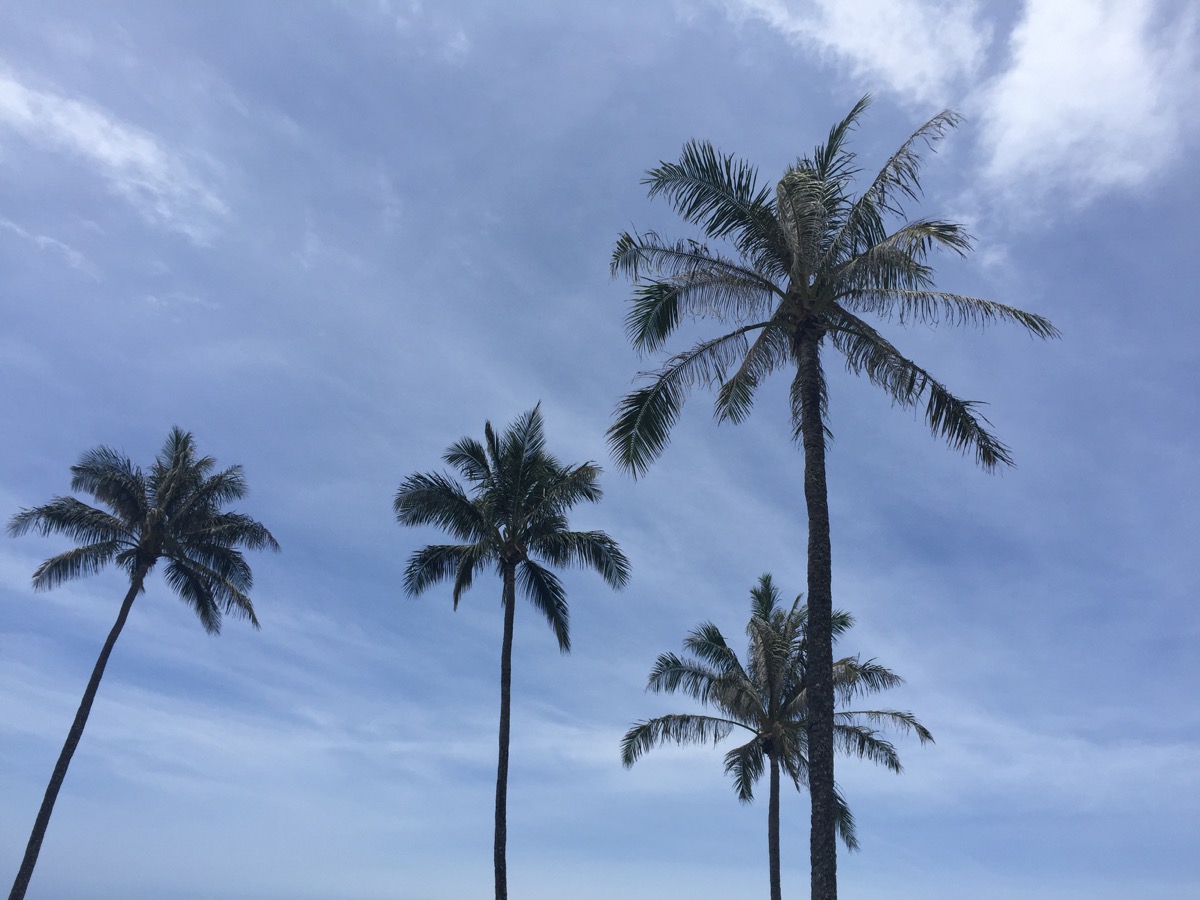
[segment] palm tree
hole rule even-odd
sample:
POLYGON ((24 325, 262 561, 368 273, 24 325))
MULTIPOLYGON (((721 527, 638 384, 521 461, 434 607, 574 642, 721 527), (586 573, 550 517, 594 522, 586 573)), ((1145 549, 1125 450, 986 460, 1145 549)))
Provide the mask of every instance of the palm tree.
POLYGON ((102 445, 84 454, 72 470, 71 489, 92 496, 104 509, 91 506, 73 497, 56 497, 46 505, 20 511, 8 522, 9 535, 20 536, 31 530, 45 535, 62 534, 79 543, 74 548, 45 560, 33 574, 34 590, 45 590, 84 575, 96 573, 112 562, 129 574, 129 587, 114 625, 103 646, 48 785, 9 899, 20 900, 25 896, 56 799, 85 726, 104 670, 136 597, 143 592, 146 579, 160 559, 165 559, 164 577, 170 588, 194 610, 206 632, 219 633, 223 614, 236 615, 259 627, 249 595, 253 575, 239 548, 279 550, 277 542, 263 525, 241 513, 222 511, 222 506, 247 494, 247 485, 239 465, 214 473, 215 461, 210 457, 197 458, 193 436, 175 426, 147 475, 120 452, 102 445))
POLYGON ((452 477, 443 473, 413 474, 401 484, 394 501, 395 516, 402 525, 436 525, 462 543, 427 546, 411 554, 404 577, 405 592, 416 596, 438 582, 452 579, 454 608, 479 572, 493 569, 501 578, 504 618, 501 657, 501 695, 495 815, 494 859, 496 900, 507 898, 506 857, 506 805, 509 750, 511 666, 516 591, 517 586, 547 620, 563 653, 570 652, 568 608, 564 587, 548 566, 580 565, 594 569, 616 590, 628 581, 629 563, 614 540, 602 531, 569 531, 566 513, 580 501, 598 502, 600 468, 591 463, 564 467, 546 451, 539 406, 519 417, 506 432, 497 437, 489 421, 484 426, 484 443, 465 437, 450 447, 442 458, 469 484, 469 492, 452 477))
MULTIPOLYGON (((768 841, 772 900, 781 899, 779 790, 781 769, 791 777, 798 790, 809 782, 807 721, 809 716, 808 610, 797 600, 786 611, 770 575, 765 573, 751 592, 751 615, 747 628, 749 648, 745 667, 713 623, 701 624, 684 640, 685 658, 669 652, 659 657, 649 677, 648 690, 671 693, 680 690, 722 715, 679 714, 662 716, 635 724, 622 740, 622 761, 627 768, 652 747, 669 741, 680 744, 718 742, 739 728, 751 735, 747 742, 725 753, 725 771, 732 776, 740 801, 751 802, 754 783, 769 768, 768 841)), ((835 747, 901 772, 898 753, 874 726, 889 725, 916 733, 922 743, 933 741, 932 734, 909 713, 892 710, 837 710, 834 723, 835 747)), ((903 679, 874 661, 848 657, 833 663, 834 690, 840 703, 901 684, 903 679)), ((858 849, 854 820, 839 791, 835 791, 836 829, 849 849, 858 849)), ((850 614, 834 610, 831 621, 834 636, 840 635, 854 624, 850 614)))
POLYGON ((836 900, 836 802, 833 767, 832 570, 826 471, 826 381, 820 354, 827 338, 852 373, 864 375, 904 408, 923 404, 930 429, 957 449, 971 452, 986 471, 1013 464, 1008 449, 993 435, 976 402, 960 399, 888 341, 864 316, 932 325, 1014 323, 1043 339, 1059 334, 1046 318, 991 301, 936 290, 928 255, 937 248, 965 256, 972 243, 960 225, 936 219, 905 220, 904 202, 919 199, 921 153, 959 122, 956 113, 944 110, 919 128, 890 158, 861 194, 853 196, 856 159, 845 143, 871 99, 865 96, 814 151, 788 168, 772 192, 760 185, 754 167, 701 141, 687 144, 678 163, 664 163, 646 173, 650 196, 664 195, 682 218, 733 252, 716 251, 698 240, 668 241, 653 233, 622 233, 612 256, 612 271, 630 277, 636 287, 625 325, 634 348, 647 353, 659 351, 686 318, 712 317, 733 329, 672 356, 621 402, 608 439, 619 465, 638 476, 663 452, 687 394, 697 383, 716 387, 715 418, 739 422, 749 414, 757 387, 777 368, 791 371, 792 430, 803 448, 807 538, 810 661, 809 772, 812 803, 812 900, 836 900))

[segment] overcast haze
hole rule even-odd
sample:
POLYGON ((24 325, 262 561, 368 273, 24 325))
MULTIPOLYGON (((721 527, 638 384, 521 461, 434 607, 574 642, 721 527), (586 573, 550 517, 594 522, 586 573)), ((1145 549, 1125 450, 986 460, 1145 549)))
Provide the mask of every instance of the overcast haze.
MULTIPOLYGON (((730 0, 567 2, 11 3, 0 5, 0 518, 69 491, 69 467, 91 446, 109 444, 147 466, 176 423, 223 465, 243 464, 252 493, 236 506, 271 528, 284 552, 251 556, 260 633, 232 618, 214 639, 156 575, 132 610, 55 809, 30 898, 385 898, 449 900, 489 895, 501 620, 498 580, 480 578, 455 613, 447 586, 410 600, 400 587, 407 555, 439 534, 396 526, 391 499, 406 474, 439 469, 447 445, 542 403, 550 449, 564 461, 601 463, 604 501, 574 511, 574 527, 607 529, 632 560, 632 582, 615 594, 592 572, 567 572, 574 652, 565 657, 527 602, 517 607, 509 818, 509 885, 521 900, 756 896, 767 893, 766 798, 740 805, 713 747, 655 750, 628 772, 619 765, 618 739, 635 719, 689 709, 686 699, 643 693, 652 661, 709 618, 741 647, 750 587, 768 570, 787 597, 805 589, 802 461, 788 422, 785 378, 764 390, 748 423, 715 426, 706 392, 695 392, 664 456, 637 482, 615 469, 603 439, 619 397, 658 359, 638 359, 622 332, 629 284, 609 279, 608 258, 620 230, 694 236, 639 180, 695 137, 754 162, 769 185, 867 91, 876 97, 851 145, 869 171, 943 106, 966 118, 927 160, 924 201, 911 212, 966 222, 978 245, 967 259, 936 258, 939 286, 1043 313, 1064 335, 1046 344, 1011 329, 881 328, 960 396, 981 401, 1018 468, 988 476, 829 355, 834 602, 859 620, 838 649, 876 658, 908 679, 878 702, 915 712, 938 742, 899 741, 905 774, 839 761, 838 778, 857 816, 862 852, 838 858, 845 898, 1107 898, 1200 896, 1200 669, 1197 289, 1198 6, 1169 0, 1029 0, 1025 3, 730 0)), ((115 571, 35 596, 29 575, 65 543, 32 535, 0 544, 0 877, 15 875, 47 779, 125 587, 115 571)), ((807 894, 807 797, 783 794, 783 889, 807 894)))

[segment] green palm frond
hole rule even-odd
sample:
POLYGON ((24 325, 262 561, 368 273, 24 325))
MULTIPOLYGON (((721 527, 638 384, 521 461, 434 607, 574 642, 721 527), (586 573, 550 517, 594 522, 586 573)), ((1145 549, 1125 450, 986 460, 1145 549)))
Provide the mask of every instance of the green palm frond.
POLYGON ((867 726, 859 724, 847 724, 843 722, 835 721, 834 730, 834 745, 848 755, 853 755, 887 767, 891 771, 900 773, 902 768, 897 751, 891 743, 879 737, 877 731, 867 726))
POLYGON ((852 710, 835 713, 839 721, 852 722, 863 720, 874 726, 893 728, 904 734, 914 733, 922 744, 933 743, 934 739, 930 731, 914 717, 911 712, 894 710, 852 710))
POLYGON ((732 155, 721 154, 707 141, 690 141, 683 149, 678 163, 663 163, 648 172, 642 183, 648 186, 648 196, 664 195, 683 219, 700 225, 710 238, 729 238, 743 255, 758 258, 766 265, 773 259, 780 259, 784 244, 772 210, 770 192, 757 184, 757 174, 753 167, 732 155))
POLYGON ((835 662, 834 667, 834 688, 842 702, 849 702, 859 696, 899 687, 905 682, 902 677, 872 660, 861 662, 856 656, 835 662))
POLYGON ((485 540, 493 530, 481 512, 459 485, 443 473, 418 473, 410 476, 402 483, 395 496, 393 506, 397 520, 406 525, 435 525, 463 541, 485 540))
POLYGON ((126 522, 141 521, 146 516, 147 486, 141 470, 134 466, 128 457, 109 447, 101 446, 84 453, 79 462, 71 468, 71 489, 91 496, 109 508, 115 516, 126 522))
POLYGON ((791 339, 786 330, 772 322, 767 324, 748 348, 738 368, 720 388, 716 397, 715 408, 718 421, 728 420, 737 425, 749 415, 757 388, 768 375, 791 361, 791 339))
POLYGON ((855 819, 839 786, 835 785, 834 793, 835 825, 837 834, 843 841, 848 850, 853 851, 859 850, 860 846, 856 833, 855 819))
POLYGON ((455 576, 463 559, 471 545, 429 545, 413 553, 407 564, 404 575, 404 589, 408 594, 419 595, 432 586, 455 576))
POLYGON ((34 589, 39 591, 52 589, 64 583, 80 577, 99 573, 114 559, 121 548, 126 545, 118 541, 106 541, 79 546, 44 561, 33 573, 32 580, 34 589))
POLYGON ((850 371, 865 375, 873 383, 880 387, 899 405, 914 408, 924 397, 926 418, 933 435, 942 437, 954 449, 963 452, 973 450, 978 464, 987 470, 1013 465, 1010 451, 988 429, 990 422, 975 410, 982 404, 957 398, 925 370, 906 358, 876 331, 860 319, 840 308, 835 313, 835 327, 830 336, 842 354, 850 371))
POLYGON ((769 323, 754 323, 709 341, 702 342, 690 350, 672 357, 658 373, 646 373, 652 380, 650 384, 627 395, 619 405, 617 419, 608 431, 608 443, 620 466, 636 477, 644 473, 651 462, 663 452, 669 440, 670 429, 678 418, 689 390, 698 382, 710 384, 722 382, 727 368, 747 346, 746 334, 765 327, 769 323))
POLYGON ((553 565, 587 567, 597 572, 611 587, 619 589, 627 583, 630 574, 629 563, 613 538, 601 531, 577 532, 566 532, 558 531, 531 543, 531 548, 553 565))
POLYGON ((895 288, 885 290, 873 288, 849 291, 840 298, 843 305, 858 312, 867 312, 884 317, 895 314, 900 324, 917 323, 933 326, 944 324, 954 326, 968 325, 982 327, 995 323, 1011 323, 1025 328, 1032 336, 1045 339, 1057 338, 1061 336, 1057 328, 1044 317, 1009 306, 974 297, 939 291, 895 288))
POLYGON ((621 743, 622 764, 628 767, 653 747, 669 742, 678 744, 717 743, 737 727, 743 727, 739 723, 722 718, 700 715, 668 715, 637 723, 628 730, 621 743))
POLYGON ((682 658, 672 652, 659 655, 648 678, 647 691, 670 693, 682 691, 707 706, 715 688, 719 687, 723 674, 704 663, 696 660, 682 658))
POLYGON ((55 497, 50 502, 39 507, 21 510, 10 519, 7 529, 10 536, 18 537, 32 530, 43 536, 58 534, 82 543, 132 543, 136 541, 135 535, 127 522, 112 514, 95 508, 72 497, 55 497))
POLYGON ((762 739, 756 735, 752 740, 727 752, 724 759, 725 773, 732 776, 736 793, 743 804, 753 801, 753 786, 765 771, 767 756, 762 739))
POLYGON ((852 131, 857 127, 858 121, 862 115, 872 103, 873 97, 868 93, 859 99, 845 117, 831 128, 825 142, 815 148, 810 165, 822 179, 834 182, 844 181, 852 178, 857 171, 854 164, 856 156, 847 150, 845 145, 852 131))
POLYGON ((443 458, 444 462, 458 470, 468 481, 475 483, 485 482, 492 477, 491 463, 487 451, 482 443, 470 437, 465 437, 449 447, 443 458))
POLYGON ((535 608, 543 614, 555 634, 561 653, 568 653, 570 649, 569 622, 569 612, 565 590, 555 574, 530 560, 526 560, 518 566, 516 574, 518 585, 535 608))

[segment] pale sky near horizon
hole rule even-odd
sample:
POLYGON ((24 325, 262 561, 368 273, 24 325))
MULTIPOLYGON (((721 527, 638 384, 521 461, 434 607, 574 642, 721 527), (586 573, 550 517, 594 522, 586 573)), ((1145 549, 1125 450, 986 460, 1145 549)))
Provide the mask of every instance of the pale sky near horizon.
MULTIPOLYGON (((643 172, 698 137, 754 162, 768 185, 868 91, 876 98, 852 144, 869 172, 930 115, 950 105, 965 119, 927 160, 924 201, 910 212, 966 222, 978 245, 966 260, 936 259, 940 286, 1045 313, 1064 334, 1047 344, 1013 331, 880 327, 960 396, 980 400, 1018 467, 988 476, 828 355, 835 604, 858 618, 839 649, 876 658, 908 679, 877 703, 913 711, 936 735, 933 747, 900 738, 903 775, 840 761, 837 776, 857 817, 862 850, 838 859, 844 898, 1092 900, 1200 896, 1200 664, 1196 566, 1200 363, 1195 278, 1200 7, 1188 0, 1031 0, 1007 5, 933 0, 615 0, 609 4, 392 0, 180 4, 11 1, 0 9, 0 519, 69 491, 69 466, 99 443, 149 465, 173 424, 194 432, 201 452, 244 466, 252 493, 237 506, 269 526, 284 552, 251 556, 261 632, 232 619, 214 639, 157 579, 133 608, 58 801, 29 898, 450 900, 489 896, 500 636, 499 585, 482 578, 454 612, 447 587, 411 600, 400 589, 406 557, 438 534, 398 528, 390 502, 406 474, 439 469, 446 446, 542 402, 550 449, 563 460, 601 463, 604 501, 575 510, 575 527, 607 529, 633 561, 630 586, 614 594, 591 572, 567 572, 574 651, 565 657, 527 603, 518 607, 509 819, 509 891, 519 900, 766 896, 766 798, 739 805, 716 748, 661 749, 624 771, 617 744, 632 721, 693 706, 642 691, 652 662, 709 619, 741 646, 751 585, 767 570, 789 597, 805 589, 801 455, 790 438, 785 379, 764 390, 748 423, 716 426, 707 392, 695 391, 665 455, 637 482, 615 469, 603 439, 619 397, 660 358, 638 359, 622 332, 629 284, 609 279, 608 254, 623 229, 696 236, 639 183, 643 172)), ((28 576, 62 541, 0 538, 0 880, 15 874, 44 786, 124 589, 114 572, 35 596, 28 576)), ((790 791, 783 802, 784 894, 807 895, 807 799, 790 791)))

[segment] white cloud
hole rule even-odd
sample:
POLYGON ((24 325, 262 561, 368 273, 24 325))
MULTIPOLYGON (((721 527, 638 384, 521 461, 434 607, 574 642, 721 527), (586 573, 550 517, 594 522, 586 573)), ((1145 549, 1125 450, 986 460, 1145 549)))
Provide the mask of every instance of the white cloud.
POLYGON ((228 213, 224 203, 201 180, 179 154, 173 153, 151 134, 117 120, 95 106, 52 93, 30 89, 6 74, 0 74, 0 128, 15 132, 35 147, 80 158, 99 170, 114 191, 136 207, 147 220, 180 232, 201 244, 212 234, 213 220, 228 213))
POLYGON ((31 233, 10 219, 0 217, 0 230, 7 231, 31 243, 40 250, 60 253, 71 268, 81 271, 95 278, 99 277, 98 272, 82 253, 69 245, 63 242, 45 235, 31 233))
POLYGON ((983 138, 988 158, 986 173, 992 181, 1020 181, 1038 191, 1064 179, 1087 195, 1099 189, 1134 186, 1149 178, 1179 153, 1197 78, 1193 45, 1196 35, 1195 16, 1186 13, 1167 23, 1153 0, 1030 0, 1011 37, 1011 65, 984 91, 983 138))
POLYGON ((977 3, 940 0, 894 0, 884 4, 871 0, 726 0, 733 13, 761 19, 789 39, 831 55, 849 64, 855 78, 873 91, 879 83, 908 100, 924 104, 943 104, 961 95, 961 83, 973 79, 983 61, 991 32, 976 20, 977 3))

